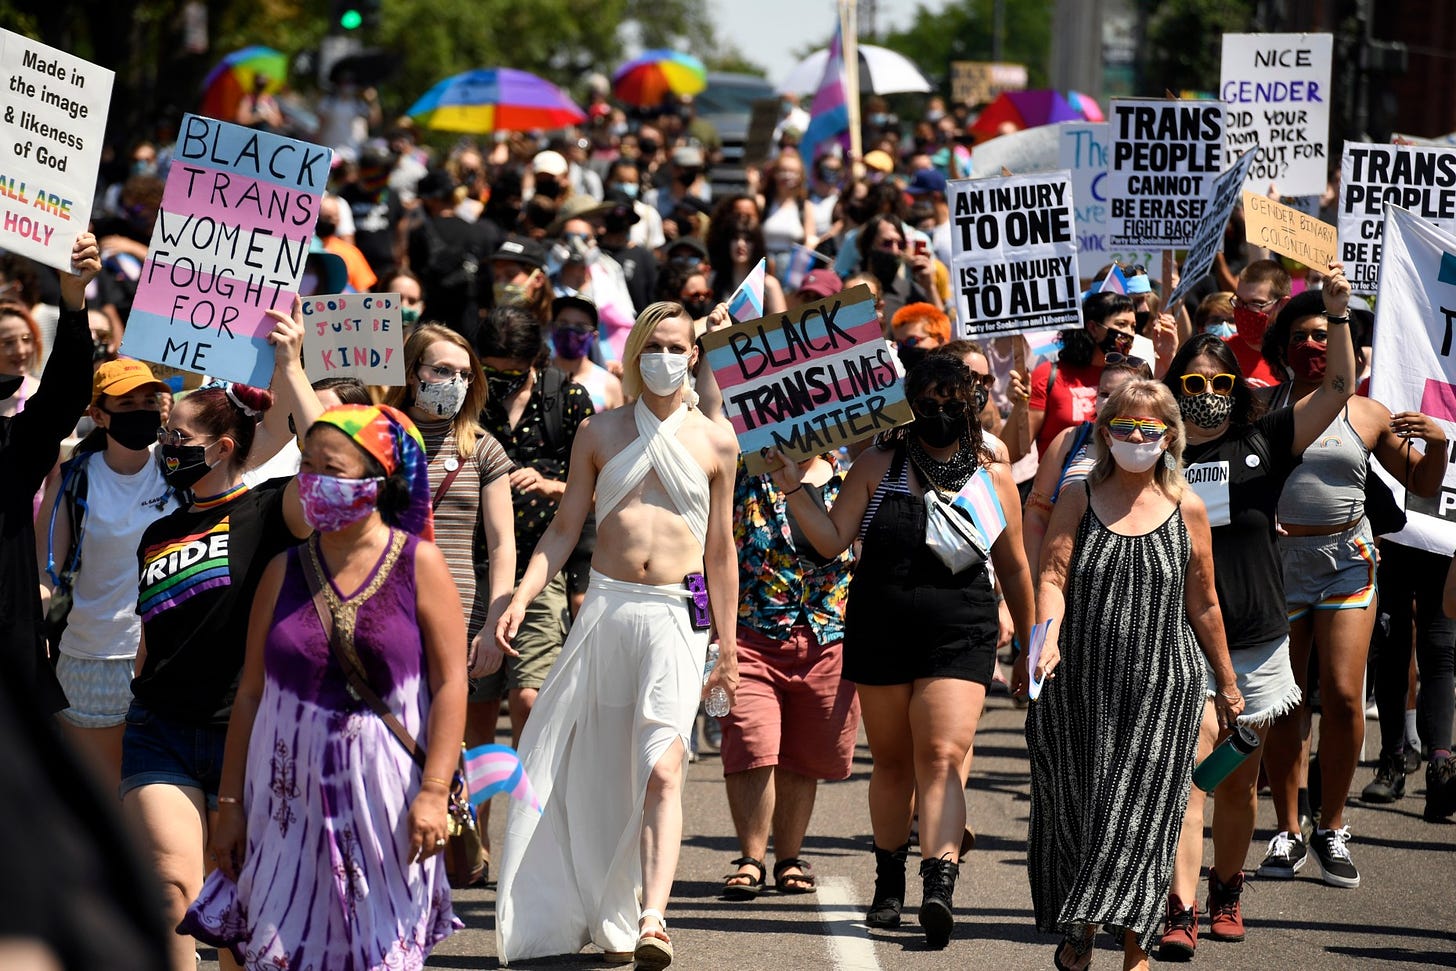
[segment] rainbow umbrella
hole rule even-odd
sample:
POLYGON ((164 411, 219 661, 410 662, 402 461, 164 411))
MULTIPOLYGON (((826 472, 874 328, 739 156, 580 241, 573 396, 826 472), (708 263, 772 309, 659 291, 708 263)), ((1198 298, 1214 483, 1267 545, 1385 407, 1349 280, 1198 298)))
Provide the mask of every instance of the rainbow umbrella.
POLYGON ((286 55, 269 47, 255 45, 235 51, 224 57, 204 79, 200 114, 228 121, 233 121, 242 97, 253 90, 256 78, 263 77, 267 80, 266 91, 273 92, 279 90, 287 80, 288 62, 286 55))
POLYGON ((474 133, 560 128, 579 123, 587 117, 567 95, 554 85, 530 73, 506 68, 474 70, 447 78, 434 85, 406 113, 424 126, 439 130, 474 133))
POLYGON ((1105 122, 1105 116, 1097 101, 1088 95, 1075 91, 1069 91, 1067 95, 1068 103, 1089 122, 1105 122))
POLYGON ((620 67, 613 75, 613 93, 621 102, 640 107, 653 107, 661 104, 668 94, 679 96, 697 94, 706 88, 706 68, 700 60, 688 54, 666 49, 655 49, 647 51, 620 67))
POLYGON ((1021 130, 1064 121, 1080 121, 1085 119, 1059 92, 1051 90, 1004 91, 985 108, 975 122, 970 126, 969 131, 984 140, 1003 133, 1003 126, 1010 126, 1011 130, 1021 130))

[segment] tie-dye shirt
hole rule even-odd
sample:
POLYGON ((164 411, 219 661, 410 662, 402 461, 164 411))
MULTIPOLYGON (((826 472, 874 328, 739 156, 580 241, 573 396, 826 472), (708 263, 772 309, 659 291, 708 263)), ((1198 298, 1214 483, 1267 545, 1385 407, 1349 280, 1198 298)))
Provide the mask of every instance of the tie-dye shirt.
MULTIPOLYGON (((843 638, 844 612, 852 569, 852 554, 847 550, 823 566, 816 558, 797 553, 784 495, 768 475, 749 475, 740 460, 735 484, 734 507, 734 535, 740 569, 738 623, 766 637, 783 639, 795 625, 808 624, 821 644, 833 643, 843 638)), ((842 485, 844 469, 836 454, 822 456, 835 467, 835 473, 822 489, 826 509, 832 507, 842 485)))

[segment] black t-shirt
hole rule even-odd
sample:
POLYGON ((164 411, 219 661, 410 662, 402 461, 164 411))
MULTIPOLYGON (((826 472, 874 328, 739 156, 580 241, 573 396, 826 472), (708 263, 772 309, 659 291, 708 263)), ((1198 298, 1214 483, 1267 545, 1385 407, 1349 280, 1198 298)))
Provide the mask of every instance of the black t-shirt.
POLYGON ((186 507, 161 518, 146 529, 138 549, 139 573, 138 613, 142 616, 146 653, 143 669, 131 685, 136 700, 149 710, 186 724, 222 726, 227 724, 244 658, 249 614, 262 572, 275 555, 298 543, 283 517, 282 497, 289 478, 269 480, 229 501, 207 508, 186 507))
POLYGON ((394 194, 388 188, 378 193, 368 193, 355 182, 340 188, 339 197, 349 205, 355 226, 354 242, 377 275, 382 277, 396 265, 397 261, 394 254, 395 230, 405 211, 394 194))
POLYGON ((1207 507, 1212 536, 1216 588, 1230 650, 1269 643, 1289 633, 1280 559, 1275 529, 1277 503, 1285 481, 1300 460, 1291 455, 1294 433, 1294 410, 1286 408, 1268 414, 1246 427, 1232 429, 1217 441, 1187 446, 1184 456, 1186 478, 1207 507))
POLYGON ((501 241, 494 223, 486 219, 471 223, 454 216, 426 217, 410 232, 409 245, 410 267, 420 279, 425 296, 421 320, 441 322, 473 342, 479 323, 476 310, 490 305, 493 282, 489 259, 501 241))
POLYGON ((654 301, 657 272, 657 263, 650 250, 643 247, 629 245, 616 249, 603 246, 602 249, 615 259, 623 269, 627 288, 634 305, 634 309, 639 313, 654 301))

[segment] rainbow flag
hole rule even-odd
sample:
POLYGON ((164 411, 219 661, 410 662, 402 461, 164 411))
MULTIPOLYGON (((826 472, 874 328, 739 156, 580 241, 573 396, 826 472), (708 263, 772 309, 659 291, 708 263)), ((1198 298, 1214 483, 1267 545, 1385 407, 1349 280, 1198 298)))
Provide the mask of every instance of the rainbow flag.
POLYGON ((762 258, 729 298, 728 307, 731 316, 739 323, 764 317, 763 300, 764 283, 766 271, 766 258, 762 258))
POLYGON ((516 751, 512 747, 496 744, 488 744, 467 750, 464 754, 464 775, 471 805, 477 807, 496 794, 505 793, 511 797, 528 803, 539 812, 542 808, 516 751))
POLYGON ((829 151, 833 140, 840 136, 847 136, 849 131, 848 88, 843 51, 842 21, 837 27, 830 45, 823 76, 811 104, 811 121, 800 140, 799 151, 804 160, 811 160, 829 151))
POLYGON ((977 530, 985 540, 988 553, 1007 525, 1006 514, 998 496, 989 470, 982 468, 977 470, 950 503, 958 507, 969 516, 977 530))

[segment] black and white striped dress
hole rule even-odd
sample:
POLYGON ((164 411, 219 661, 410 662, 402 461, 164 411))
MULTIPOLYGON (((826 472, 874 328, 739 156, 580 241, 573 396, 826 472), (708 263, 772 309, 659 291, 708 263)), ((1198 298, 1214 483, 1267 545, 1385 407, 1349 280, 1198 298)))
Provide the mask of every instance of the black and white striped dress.
POLYGON ((1180 829, 1185 813, 1206 689, 1205 663, 1185 612, 1184 586, 1191 545, 1179 508, 1160 527, 1138 537, 1114 534, 1098 519, 1089 502, 1077 532, 1060 635, 1061 664, 1030 710, 1026 725, 1032 779, 1028 866, 1037 925, 1041 931, 1065 933, 1082 923, 1132 930, 1145 950, 1151 947, 1163 915, 1180 829))

